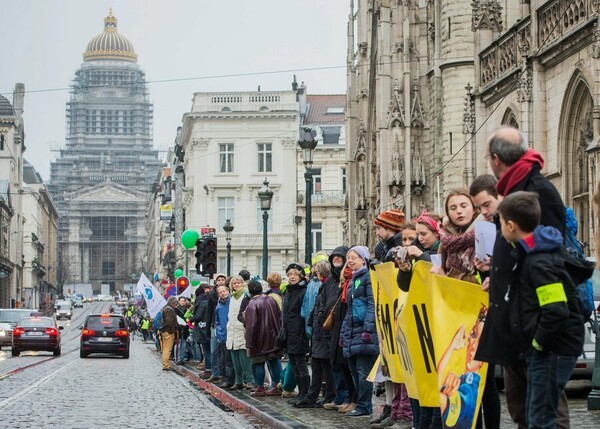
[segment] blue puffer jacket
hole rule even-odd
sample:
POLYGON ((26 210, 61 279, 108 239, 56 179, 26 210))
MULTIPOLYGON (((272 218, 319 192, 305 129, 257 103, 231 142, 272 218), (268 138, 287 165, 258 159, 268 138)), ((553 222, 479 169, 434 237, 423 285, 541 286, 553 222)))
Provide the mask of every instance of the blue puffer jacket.
POLYGON ((217 339, 219 343, 227 343, 227 327, 229 315, 229 307, 231 296, 228 296, 225 302, 219 299, 215 312, 215 326, 217 339))
POLYGON ((375 308, 372 288, 369 270, 366 266, 353 273, 353 277, 349 285, 347 300, 348 307, 341 330, 341 336, 343 348, 343 353, 345 358, 356 355, 379 355, 379 342, 376 330, 375 308), (363 333, 368 334, 365 339, 363 339, 363 333))

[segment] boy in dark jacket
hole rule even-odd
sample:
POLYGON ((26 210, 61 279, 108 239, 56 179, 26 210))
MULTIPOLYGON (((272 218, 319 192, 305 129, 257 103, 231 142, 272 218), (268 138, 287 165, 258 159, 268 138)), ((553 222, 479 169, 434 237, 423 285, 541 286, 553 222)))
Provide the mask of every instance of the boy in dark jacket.
POLYGON ((514 248, 513 255, 517 263, 513 269, 514 287, 508 290, 508 300, 512 331, 520 354, 527 362, 527 385, 526 414, 529 428, 556 427, 558 401, 575 365, 578 355, 582 352, 584 337, 584 323, 577 296, 576 285, 593 274, 593 266, 571 256, 564 250, 562 234, 552 226, 540 226, 541 210, 537 194, 519 191, 505 197, 498 208, 502 235, 514 248))

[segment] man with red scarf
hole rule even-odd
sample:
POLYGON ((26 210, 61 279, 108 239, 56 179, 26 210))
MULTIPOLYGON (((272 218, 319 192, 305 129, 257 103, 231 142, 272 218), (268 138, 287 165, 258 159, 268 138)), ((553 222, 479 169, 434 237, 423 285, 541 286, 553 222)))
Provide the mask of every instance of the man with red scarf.
MULTIPOLYGON (((498 217, 496 217, 498 232, 492 256, 489 287, 490 305, 477 353, 475 359, 503 365, 505 370, 505 385, 507 405, 512 418, 518 425, 519 429, 527 428, 525 409, 525 399, 527 384, 525 363, 511 334, 508 304, 505 298, 509 288, 520 287, 509 283, 514 262, 511 255, 512 246, 501 236, 498 217)), ((544 162, 542 155, 530 148, 524 134, 512 127, 504 126, 493 132, 487 140, 486 149, 486 157, 495 176, 499 179, 496 187, 499 195, 505 196, 518 191, 534 192, 538 194, 541 207, 541 220, 540 224, 557 228, 564 237, 565 227, 565 207, 560 195, 556 189, 541 172, 544 162)), ((569 428, 569 417, 566 397, 564 393, 559 403, 557 428, 569 428)))

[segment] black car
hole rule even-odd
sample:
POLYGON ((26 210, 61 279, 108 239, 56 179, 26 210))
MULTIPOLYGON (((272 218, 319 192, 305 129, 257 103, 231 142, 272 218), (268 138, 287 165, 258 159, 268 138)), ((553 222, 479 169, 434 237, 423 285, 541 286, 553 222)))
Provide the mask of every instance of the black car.
POLYGON ((59 356, 61 353, 61 334, 62 326, 57 326, 56 321, 50 317, 42 317, 37 316, 33 317, 21 317, 13 330, 12 341, 12 356, 19 356, 22 351, 46 351, 53 352, 54 356, 59 356))
POLYGON ((80 357, 85 359, 89 354, 96 353, 106 353, 119 355, 126 359, 129 359, 130 343, 130 339, 128 327, 125 317, 118 314, 92 314, 87 316, 85 323, 81 328, 80 357))

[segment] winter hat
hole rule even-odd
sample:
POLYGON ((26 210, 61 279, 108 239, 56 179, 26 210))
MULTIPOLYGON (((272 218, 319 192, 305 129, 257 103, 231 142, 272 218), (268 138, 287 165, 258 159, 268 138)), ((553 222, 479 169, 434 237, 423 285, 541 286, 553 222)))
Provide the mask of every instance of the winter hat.
POLYGON ((294 269, 298 271, 301 275, 304 271, 303 268, 300 264, 296 263, 292 263, 290 264, 289 264, 285 271, 287 275, 287 273, 289 270, 294 269))
POLYGON ((380 213, 374 220, 374 224, 393 231, 398 232, 400 231, 405 220, 405 215, 401 210, 395 209, 391 209, 380 213))
POLYGON ((312 257, 311 262, 313 266, 318 262, 322 261, 326 261, 328 260, 328 256, 324 253, 319 253, 312 257))
POLYGON ((244 269, 239 272, 239 276, 241 276, 242 277, 244 281, 249 281, 251 276, 249 271, 245 269, 244 269))
POLYGON ((215 281, 220 277, 222 277, 226 279, 228 277, 225 274, 221 273, 217 273, 214 278, 215 280, 215 281))
POLYGON ((359 255, 364 261, 368 261, 370 257, 370 253, 367 247, 365 246, 358 245, 351 247, 349 251, 347 252, 353 251, 359 255))

